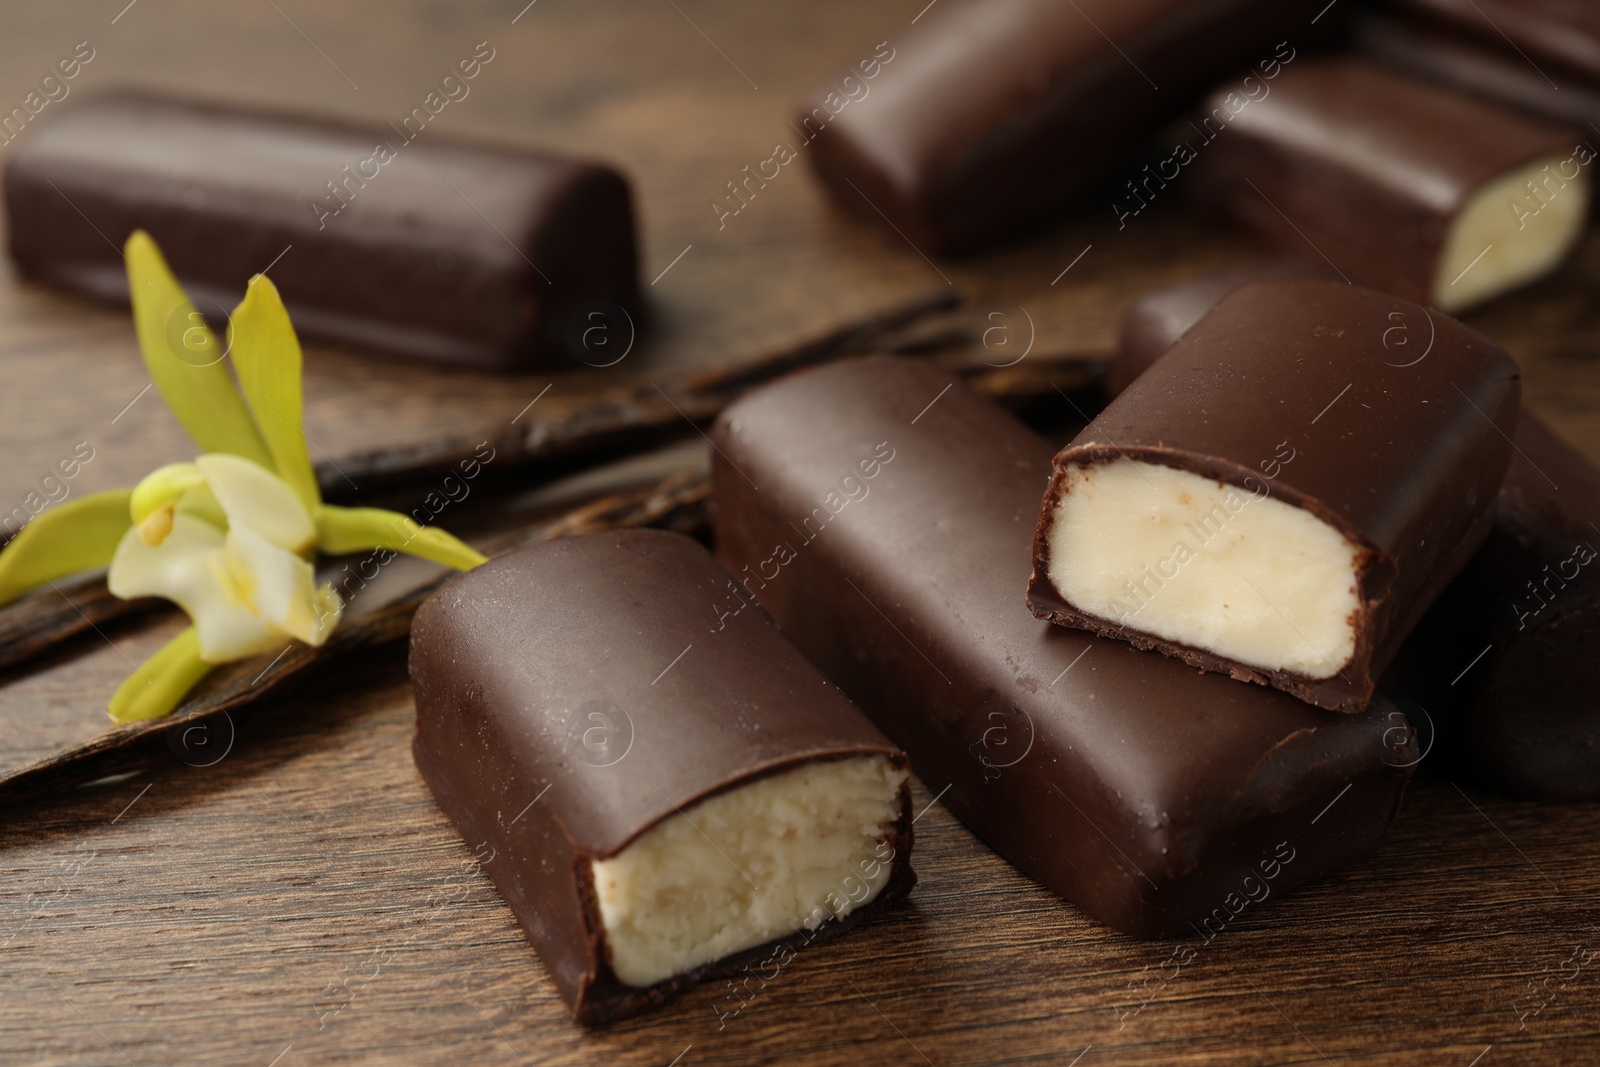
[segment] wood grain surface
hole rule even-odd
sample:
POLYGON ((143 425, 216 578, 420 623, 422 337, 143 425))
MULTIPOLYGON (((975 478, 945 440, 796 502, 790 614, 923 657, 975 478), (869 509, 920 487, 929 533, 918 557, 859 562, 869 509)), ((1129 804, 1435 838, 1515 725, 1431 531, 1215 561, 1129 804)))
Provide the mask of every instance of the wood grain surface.
MULTIPOLYGON (((763 1064, 1355 1064, 1453 1067, 1600 1063, 1600 810, 1513 802, 1420 775, 1387 844, 1363 865, 1248 909, 1215 941, 1141 942, 1108 931, 1014 872, 947 815, 933 781, 918 789, 918 887, 909 902, 840 941, 801 954, 731 1017, 737 1002, 721 984, 698 987, 661 1011, 596 1033, 574 1027, 509 913, 424 788, 409 757, 413 712, 401 649, 362 652, 254 718, 158 747, 132 776, 7 805, 0 834, 0 1064, 763 1064)), ((8 110, 79 40, 96 48, 72 93, 134 83, 214 98, 312 108, 384 122, 411 109, 454 61, 487 39, 497 56, 437 129, 610 157, 631 173, 642 210, 644 275, 657 326, 620 365, 601 371, 504 379, 430 369, 364 353, 309 346, 307 424, 315 458, 331 463, 378 448, 498 433, 549 384, 552 399, 752 357, 944 286, 964 292, 995 358, 1107 354, 1122 310, 1139 291, 1247 256, 1242 240, 1163 202, 1119 232, 1101 197, 1016 244, 970 259, 930 262, 890 232, 863 227, 829 206, 800 162, 788 167, 722 228, 708 203, 783 140, 794 102, 907 28, 927 0, 736 3, 732 0, 254 1, 69 0, 0 10, 0 110, 8 110)), ((69 488, 76 493, 126 484, 190 448, 146 385, 127 313, 26 284, 0 265, 0 508, 21 505, 51 467, 83 441, 96 451, 69 488)), ((1560 275, 1469 317, 1523 360, 1528 403, 1589 454, 1600 458, 1600 241, 1592 236, 1560 275)), ((46 724, 55 744, 96 735, 107 695, 178 623, 161 613, 85 634, 36 664, 0 675, 0 723, 46 724)))

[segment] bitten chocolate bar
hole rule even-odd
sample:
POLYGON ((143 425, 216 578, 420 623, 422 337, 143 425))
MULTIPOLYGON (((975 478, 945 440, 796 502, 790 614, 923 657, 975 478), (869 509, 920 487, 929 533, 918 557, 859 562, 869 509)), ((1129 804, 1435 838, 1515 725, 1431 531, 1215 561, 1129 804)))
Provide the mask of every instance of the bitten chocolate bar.
POLYGON ((1532 282, 1565 261, 1583 230, 1590 198, 1588 163, 1594 154, 1577 133, 1401 74, 1363 59, 1305 60, 1283 70, 1269 96, 1233 114, 1224 85, 1196 119, 1213 139, 1200 153, 1193 186, 1198 196, 1290 253, 1325 259, 1342 277, 1454 313, 1532 282))
POLYGON ((1312 22, 1326 3, 1305 0, 943 0, 893 43, 893 56, 869 83, 850 77, 809 103, 793 122, 810 148, 814 169, 837 203, 878 225, 886 221, 925 252, 960 252, 1008 235, 1105 175, 1108 168, 1217 79, 1238 66, 1274 73, 1313 37, 1330 28, 1338 15, 1312 22))
POLYGON ((1502 349, 1453 320, 1396 297, 1336 282, 1257 283, 1228 296, 1058 454, 1038 525, 1028 600, 1036 615, 1164 652, 1200 668, 1283 689, 1322 707, 1349 712, 1365 708, 1380 674, 1410 629, 1485 538, 1493 519, 1493 502, 1509 460, 1520 386, 1516 364, 1502 349))
POLYGON ((50 119, 16 147, 6 163, 4 192, 11 254, 27 277, 124 304, 128 287, 119 247, 132 230, 145 229, 158 241, 180 279, 202 309, 231 309, 251 276, 269 270, 303 334, 402 356, 497 370, 516 370, 572 352, 587 310, 639 319, 634 226, 628 183, 611 167, 546 154, 466 143, 408 126, 375 128, 122 93, 85 101, 50 119))
MULTIPOLYGON (((1577 800, 1600 798, 1600 660, 1591 653, 1600 641, 1600 567, 1593 566, 1600 541, 1600 472, 1526 409, 1519 413, 1513 456, 1497 500, 1495 525, 1482 547, 1413 630, 1378 685, 1381 692, 1415 702, 1433 722, 1430 763, 1507 794, 1530 799, 1577 800)), ((1113 397, 1145 371, 1220 299, 1246 284, 1312 268, 1290 262, 1267 262, 1153 291, 1137 300, 1124 319, 1119 353, 1105 379, 1113 397)), ((1422 353, 1427 338, 1392 335, 1393 351, 1422 353)))
POLYGON ((447 585, 420 609, 412 631, 410 665, 417 707, 416 766, 466 842, 491 855, 483 864, 541 957, 576 1019, 595 1024, 638 1012, 719 967, 734 967, 773 948, 840 932, 909 893, 914 882, 907 760, 787 642, 758 607, 712 614, 731 594, 731 579, 692 539, 657 531, 628 531, 559 539, 500 557, 447 585))
POLYGON ((1007 413, 920 361, 878 357, 803 372, 753 392, 725 411, 712 433, 717 552, 737 583, 737 597, 766 607, 791 639, 911 754, 916 772, 950 809, 1007 859, 1102 922, 1137 936, 1172 936, 1215 927, 1250 894, 1298 886, 1374 849, 1396 812, 1416 749, 1398 713, 1378 700, 1364 715, 1334 716, 1275 691, 1198 673, 1173 660, 1032 618, 1023 600, 1033 527, 1053 448, 1007 413))

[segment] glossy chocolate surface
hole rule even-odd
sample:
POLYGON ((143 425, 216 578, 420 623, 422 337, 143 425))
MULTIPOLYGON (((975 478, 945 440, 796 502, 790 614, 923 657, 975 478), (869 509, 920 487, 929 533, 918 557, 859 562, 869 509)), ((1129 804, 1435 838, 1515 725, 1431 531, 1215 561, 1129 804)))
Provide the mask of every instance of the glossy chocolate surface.
MULTIPOLYGON (((799 654, 757 606, 717 617, 732 594, 729 579, 702 546, 678 534, 636 529, 553 540, 500 557, 449 583, 419 610, 411 635, 410 667, 418 710, 414 753, 419 771, 468 845, 493 852, 485 867, 542 959, 576 1019, 591 1024, 634 1014, 703 976, 762 953, 760 948, 645 989, 624 986, 605 957, 589 861, 610 858, 659 821, 713 794, 805 762, 866 755, 885 755, 903 766, 905 757, 799 654)), ((872 903, 820 928, 831 936, 905 896, 916 880, 910 866, 911 819, 908 787, 902 793, 893 875, 872 903)))
POLYGON ((1569 72, 1600 83, 1600 8, 1590 0, 1397 0, 1396 6, 1433 19, 1444 25, 1476 36, 1493 45, 1522 53, 1530 67, 1555 66, 1548 74, 1561 83, 1569 72))
POLYGON ((1493 521, 1494 500, 1508 464, 1520 390, 1516 363, 1502 349, 1454 320, 1388 294, 1332 282, 1286 281, 1253 284, 1226 297, 1059 454, 1040 520, 1029 599, 1036 614, 1057 622, 1118 636, 1200 667, 1279 688, 1331 710, 1357 711, 1371 699, 1375 682, 1413 625, 1484 540, 1493 521), (1182 469, 1301 507, 1337 529, 1363 550, 1354 654, 1338 673, 1326 680, 1252 667, 1092 616, 1062 600, 1049 582, 1046 534, 1068 465, 1107 462, 1124 457, 1182 469), (1295 458, 1280 464, 1285 441, 1295 458))
POLYGON ((951 810, 1009 861, 1099 920, 1130 934, 1149 937, 1189 934, 1258 880, 1280 847, 1297 857, 1277 871, 1283 888, 1317 878, 1377 847, 1394 815, 1417 753, 1402 715, 1380 701, 1358 716, 1333 715, 1272 690, 1201 674, 1173 660, 1035 619, 1024 602, 1033 528, 1054 448, 1004 411, 922 362, 878 356, 801 373, 755 391, 723 414, 712 433, 718 555, 738 581, 782 626, 785 633, 911 755, 914 769, 951 810))
POLYGON ((1009 234, 1105 175, 1135 145, 1232 68, 1273 62, 1277 43, 1290 36, 1299 48, 1331 27, 1338 15, 1312 23, 1324 3, 1282 0, 945 0, 887 43, 893 55, 869 81, 855 76, 808 101, 794 121, 818 175, 840 206, 877 225, 888 222, 925 253, 966 251, 1009 234))
POLYGON ((1545 800, 1600 800, 1600 626, 1600 471, 1534 416, 1523 411, 1516 436, 1517 449, 1499 497, 1495 526, 1486 542, 1413 632, 1380 685, 1386 694, 1416 702, 1433 719, 1436 759, 1447 772, 1512 796, 1545 800))
POLYGON ((628 183, 613 168, 551 155, 457 141, 431 130, 351 125, 128 93, 85 100, 45 122, 9 155, 4 175, 10 251, 25 276, 122 304, 128 299, 121 243, 138 227, 151 233, 201 310, 226 314, 239 301, 250 276, 268 269, 302 334, 401 356, 505 371, 569 357, 569 327, 596 301, 640 317, 633 218, 628 183))
MULTIPOLYGON (((1571 156, 1579 137, 1567 130, 1359 58, 1307 59, 1285 67, 1266 98, 1243 107, 1199 153, 1193 187, 1198 197, 1292 255, 1325 260, 1342 278, 1430 304, 1449 226, 1483 184, 1546 156, 1571 156)), ((1203 106, 1206 115, 1223 108, 1234 87, 1225 85, 1203 106)))
POLYGON ((1590 140, 1591 123, 1600 125, 1600 74, 1589 80, 1562 76, 1558 85, 1500 39, 1493 42, 1406 20, 1367 14, 1357 21, 1354 33, 1355 46, 1361 52, 1407 72, 1441 82, 1466 93, 1491 99, 1575 128, 1578 138, 1590 140))
POLYGON ((1190 328, 1226 296, 1250 283, 1272 280, 1332 280, 1338 276, 1323 262, 1286 257, 1249 264, 1148 292, 1134 302, 1121 320, 1117 353, 1108 366, 1104 381, 1107 394, 1113 398, 1122 392, 1158 359, 1190 328))

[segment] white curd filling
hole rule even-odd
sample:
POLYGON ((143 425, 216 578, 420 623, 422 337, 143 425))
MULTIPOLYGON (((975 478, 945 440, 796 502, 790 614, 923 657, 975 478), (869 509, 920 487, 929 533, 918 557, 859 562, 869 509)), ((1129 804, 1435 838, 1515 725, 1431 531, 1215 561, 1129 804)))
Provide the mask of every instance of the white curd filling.
POLYGON ((899 793, 907 774, 880 756, 811 762, 708 798, 650 828, 612 859, 592 861, 592 875, 613 969, 622 982, 641 987, 847 914, 874 899, 887 882, 895 859, 883 849, 900 816, 899 793))
POLYGON ((1520 287, 1551 271, 1564 260, 1584 229, 1589 199, 1589 177, 1570 158, 1556 157, 1540 160, 1495 179, 1478 189, 1450 225, 1433 285, 1433 305, 1451 314, 1520 287))
POLYGON ((1311 513, 1270 496, 1264 482, 1249 490, 1169 467, 1124 458, 1071 468, 1048 533, 1049 578, 1058 593, 1079 611, 1256 668, 1288 671, 1317 679, 1332 677, 1345 667, 1354 652, 1360 551, 1345 535, 1311 513))

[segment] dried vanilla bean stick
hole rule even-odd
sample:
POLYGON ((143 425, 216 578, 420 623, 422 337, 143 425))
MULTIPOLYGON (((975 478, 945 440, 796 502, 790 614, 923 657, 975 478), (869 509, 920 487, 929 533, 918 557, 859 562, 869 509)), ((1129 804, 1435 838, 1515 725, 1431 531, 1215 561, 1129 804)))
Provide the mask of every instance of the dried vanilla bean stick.
POLYGON ((496 472, 539 462, 547 477, 569 472, 573 468, 656 446, 688 432, 692 425, 706 424, 745 390, 799 368, 873 350, 903 327, 957 307, 960 297, 947 291, 916 299, 779 350, 734 365, 571 398, 553 397, 499 435, 463 437, 419 443, 412 447, 358 455, 318 469, 319 484, 330 499, 348 495, 351 482, 360 486, 363 495, 434 479, 456 470, 459 463, 472 460, 485 443, 494 446, 496 472))
POLYGON ((103 574, 93 574, 55 581, 0 608, 0 670, 28 660, 80 633, 106 622, 162 608, 161 602, 153 599, 123 600, 112 595, 106 587, 103 574))

